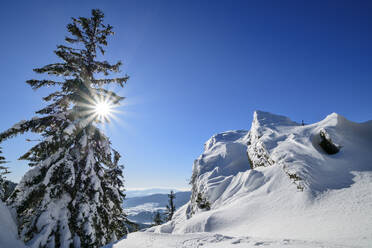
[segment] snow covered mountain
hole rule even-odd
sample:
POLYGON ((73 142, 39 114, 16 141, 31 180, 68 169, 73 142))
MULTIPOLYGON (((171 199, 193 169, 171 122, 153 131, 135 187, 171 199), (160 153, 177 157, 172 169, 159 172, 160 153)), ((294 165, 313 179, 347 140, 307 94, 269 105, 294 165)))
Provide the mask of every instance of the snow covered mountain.
MULTIPOLYGON (((153 220, 154 216, 154 212, 159 211, 164 212, 168 203, 168 194, 151 194, 153 195, 148 195, 136 197, 132 197, 128 198, 124 201, 124 205, 125 211, 131 221, 141 224, 151 224, 153 220)), ((175 198, 174 202, 177 209, 185 204, 189 201, 191 193, 189 190, 184 192, 176 192, 175 194, 176 198, 175 198)))
POLYGON ((204 152, 195 162, 193 167, 191 200, 177 211, 172 221, 150 229, 144 233, 132 233, 113 247, 197 247, 203 245, 210 247, 255 247, 259 245, 274 247, 370 247, 372 239, 372 122, 354 123, 337 114, 333 113, 318 123, 307 125, 298 124, 285 117, 256 110, 250 131, 230 131, 215 135, 205 143, 204 152))

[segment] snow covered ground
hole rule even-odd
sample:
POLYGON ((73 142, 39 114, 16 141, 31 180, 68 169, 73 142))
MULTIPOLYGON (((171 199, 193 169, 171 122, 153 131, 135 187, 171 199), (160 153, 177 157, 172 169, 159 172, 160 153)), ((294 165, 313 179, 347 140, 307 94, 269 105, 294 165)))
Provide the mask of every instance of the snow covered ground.
POLYGON ((219 234, 207 233, 177 234, 166 234, 152 233, 138 232, 131 234, 126 238, 113 245, 104 246, 107 248, 182 248, 256 248, 260 247, 271 248, 351 248, 357 246, 348 246, 331 244, 324 242, 318 242, 284 239, 270 239, 247 237, 238 237, 224 236, 219 234))
POLYGON ((205 151, 195 162, 193 169, 193 196, 190 202, 178 210, 171 222, 149 229, 144 233, 132 233, 113 247, 255 247, 259 246, 274 247, 372 247, 372 122, 360 123, 353 123, 334 113, 317 123, 303 126, 285 117, 258 111, 254 115, 254 119, 250 131, 230 131, 215 135, 205 143, 205 151), (337 154, 329 155, 319 144, 321 140, 320 134, 323 130, 341 149, 337 154), (198 208, 195 199, 199 192, 210 202, 211 210, 207 211, 198 208))
POLYGON ((4 203, 0 200, 0 247, 3 248, 20 248, 25 247, 23 243, 24 242, 19 241, 17 237, 17 233, 18 233, 16 225, 10 214, 9 210, 4 203))

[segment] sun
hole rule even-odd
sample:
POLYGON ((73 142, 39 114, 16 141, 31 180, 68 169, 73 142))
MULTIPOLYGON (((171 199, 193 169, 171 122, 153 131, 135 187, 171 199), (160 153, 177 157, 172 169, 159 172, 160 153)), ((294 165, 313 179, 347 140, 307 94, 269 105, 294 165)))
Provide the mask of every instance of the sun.
POLYGON ((110 123, 114 119, 116 122, 118 119, 117 115, 123 113, 117 109, 120 105, 118 104, 118 100, 110 94, 94 94, 90 95, 82 95, 86 102, 79 103, 79 105, 82 109, 83 112, 81 114, 86 118, 88 122, 92 121, 104 126, 110 123))
POLYGON ((101 100, 94 103, 94 114, 97 118, 98 120, 102 122, 109 121, 112 116, 113 116, 114 108, 115 107, 112 103, 107 100, 101 100))
POLYGON ((96 103, 95 107, 95 111, 98 116, 100 116, 107 117, 112 111, 112 106, 107 102, 100 102, 96 103))

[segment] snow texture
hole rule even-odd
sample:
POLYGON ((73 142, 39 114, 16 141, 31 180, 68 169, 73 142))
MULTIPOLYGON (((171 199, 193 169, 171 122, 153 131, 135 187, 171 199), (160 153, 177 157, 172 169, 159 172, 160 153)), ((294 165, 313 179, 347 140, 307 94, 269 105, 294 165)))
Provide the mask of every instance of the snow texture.
POLYGON ((26 246, 17 238, 17 227, 15 222, 12 217, 10 212, 6 205, 0 199, 0 247, 22 248, 26 246))
POLYGON ((230 131, 215 135, 205 143, 205 151, 194 163, 192 181, 192 196, 190 202, 177 211, 172 221, 159 226, 148 229, 146 233, 132 233, 113 247, 201 247, 256 247, 262 245, 269 247, 368 247, 372 244, 372 152, 372 122, 354 123, 337 114, 333 113, 320 122, 304 126, 294 122, 288 118, 256 110, 250 131, 230 131), (319 145, 321 140, 320 131, 325 130, 330 139, 341 148, 337 154, 329 155, 319 145), (211 205, 211 211, 206 211, 198 208, 195 201, 197 193, 202 193, 211 205))
POLYGON ((233 237, 210 233, 178 234, 166 234, 137 232, 135 233, 131 233, 128 237, 117 243, 105 246, 104 248, 161 248, 197 248, 201 247, 206 248, 256 248, 260 247, 271 248, 346 248, 350 246, 337 245, 321 242, 304 241, 288 239, 271 239, 247 237, 233 237))

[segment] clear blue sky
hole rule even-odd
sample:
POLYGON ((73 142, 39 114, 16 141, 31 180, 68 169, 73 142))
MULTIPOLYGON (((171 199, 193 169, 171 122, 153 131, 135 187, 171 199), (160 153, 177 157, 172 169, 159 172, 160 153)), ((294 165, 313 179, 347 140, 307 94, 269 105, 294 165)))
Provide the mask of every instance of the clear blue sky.
MULTIPOLYGON (((364 121, 372 119, 372 1, 169 1, 2 1, 0 18, 2 30, 0 42, 1 63, 0 70, 1 79, 0 106, 1 115, 0 130, 5 130, 20 120, 31 118, 34 112, 44 105, 41 99, 49 90, 32 91, 25 81, 36 76, 31 69, 58 61, 53 52, 57 44, 62 44, 70 17, 89 16, 92 8, 101 8, 106 16, 106 22, 114 26, 116 34, 110 41, 107 56, 108 61, 122 60, 124 64, 122 70, 131 76, 127 86, 119 92, 127 98, 127 105, 120 109, 126 114, 120 115, 120 122, 114 122, 107 130, 114 147, 121 152, 125 166, 125 179, 127 188, 170 187, 186 188, 191 172, 193 161, 202 151, 204 142, 215 133, 233 129, 249 129, 254 109, 258 109, 290 116, 294 121, 317 122, 333 111, 355 121, 364 121)), ((13 174, 8 177, 17 182, 27 169, 26 163, 15 160, 31 146, 25 139, 34 136, 28 134, 2 144, 13 174)))

